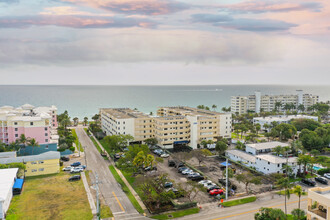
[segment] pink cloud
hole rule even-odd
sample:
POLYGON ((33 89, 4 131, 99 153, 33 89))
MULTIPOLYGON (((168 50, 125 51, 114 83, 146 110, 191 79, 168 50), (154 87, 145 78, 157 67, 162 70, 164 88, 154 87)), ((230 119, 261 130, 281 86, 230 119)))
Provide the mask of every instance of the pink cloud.
POLYGON ((184 10, 189 8, 190 6, 187 4, 175 1, 169 0, 110 0, 61 0, 64 2, 69 2, 75 4, 82 4, 97 8, 103 9, 109 11, 126 14, 135 14, 156 15, 169 14, 184 10))

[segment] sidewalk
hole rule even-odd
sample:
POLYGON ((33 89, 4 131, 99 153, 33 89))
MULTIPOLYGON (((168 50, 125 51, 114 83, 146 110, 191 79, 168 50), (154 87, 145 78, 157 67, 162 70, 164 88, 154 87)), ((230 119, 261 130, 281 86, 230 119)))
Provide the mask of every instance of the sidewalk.
POLYGON ((90 190, 86 177, 84 172, 81 172, 81 177, 87 194, 88 199, 92 212, 93 215, 96 215, 97 213, 96 206, 90 190))

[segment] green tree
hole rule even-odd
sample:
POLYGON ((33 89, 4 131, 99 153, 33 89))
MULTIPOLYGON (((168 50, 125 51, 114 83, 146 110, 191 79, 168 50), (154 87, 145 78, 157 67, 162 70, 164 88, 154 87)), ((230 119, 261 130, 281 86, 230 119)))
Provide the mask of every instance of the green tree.
POLYGON ((304 112, 305 110, 305 106, 303 104, 299 104, 297 108, 298 111, 300 112, 304 112))
POLYGON ((291 185, 289 178, 287 177, 286 177, 279 179, 276 183, 276 184, 279 188, 284 189, 285 206, 285 215, 287 215, 287 198, 290 199, 290 190, 292 187, 292 183, 291 185))
POLYGON ((154 146, 158 144, 158 140, 155 138, 149 138, 144 140, 145 144, 149 145, 150 146, 154 146))
POLYGON ((24 146, 26 146, 28 142, 28 140, 25 135, 26 134, 21 134, 19 139, 19 143, 23 145, 24 146))
POLYGON ((109 153, 119 151, 121 151, 124 147, 128 146, 129 142, 134 140, 134 138, 130 135, 126 135, 120 134, 122 135, 118 135, 106 136, 104 139, 105 144, 106 142, 107 147, 110 152, 107 153, 109 153))
POLYGON ((145 164, 146 156, 145 156, 143 151, 140 151, 134 159, 133 162, 133 164, 139 168, 143 168, 141 167, 145 164))
POLYGON ((291 213, 292 215, 294 220, 302 220, 306 219, 305 215, 305 211, 300 209, 294 209, 294 211, 293 209, 291 213))
POLYGON ((228 146, 224 141, 218 141, 216 144, 215 149, 218 153, 219 155, 223 155, 226 150, 227 150, 228 146))
POLYGON ((74 117, 76 118, 73 118, 74 126, 77 126, 79 122, 79 121, 78 117, 74 117))
POLYGON ((213 154, 207 149, 196 149, 198 150, 191 151, 192 157, 194 157, 198 160, 199 164, 200 167, 200 164, 204 161, 207 156, 211 156, 213 154))
POLYGON ((87 126, 88 122, 88 117, 84 117, 84 121, 82 122, 84 122, 84 126, 87 126))
POLYGON ((60 125, 64 127, 64 130, 67 130, 67 127, 71 125, 71 123, 70 118, 64 118, 60 123, 60 125))
POLYGON ((280 146, 276 146, 275 149, 274 147, 272 151, 275 152, 276 156, 280 156, 278 155, 282 154, 283 150, 284 149, 280 146))
POLYGON ((281 209, 276 209, 261 207, 263 208, 260 208, 259 212, 255 214, 255 220, 282 220, 286 219, 286 215, 284 213, 281 209))
POLYGON ((281 110, 282 104, 282 103, 277 101, 276 103, 275 101, 275 111, 278 112, 281 110))
POLYGON ((198 105, 197 108, 200 109, 205 109, 205 106, 203 105, 198 105))
POLYGON ((256 125, 255 123, 255 128, 257 136, 258 136, 258 132, 261 130, 261 126, 258 122, 256 125))
POLYGON ((294 185, 293 192, 293 193, 297 195, 299 199, 298 205, 298 209, 300 209, 301 199, 301 197, 303 193, 302 187, 300 185, 296 185, 295 187, 294 185))
POLYGON ((241 150, 245 151, 243 150, 245 150, 245 146, 242 142, 238 141, 237 141, 236 145, 236 149, 241 150))
POLYGON ((217 105, 213 104, 212 107, 213 111, 216 111, 217 107, 217 105))
POLYGON ((31 146, 32 148, 32 156, 33 154, 34 148, 36 147, 40 147, 39 143, 33 138, 28 141, 28 146, 31 146))
POLYGON ((92 116, 92 120, 96 121, 94 122, 97 123, 98 122, 100 118, 100 114, 94 114, 96 115, 92 116))
POLYGON ((240 182, 244 183, 246 191, 247 194, 248 192, 248 187, 251 183, 253 184, 260 185, 261 183, 261 178, 259 176, 255 176, 255 175, 249 172, 247 172, 240 174, 236 175, 236 179, 240 182))
POLYGON ((307 129, 313 131, 318 128, 321 127, 321 124, 318 122, 312 119, 293 119, 295 120, 291 120, 291 124, 296 127, 296 128, 298 131, 302 131, 303 129, 307 129))

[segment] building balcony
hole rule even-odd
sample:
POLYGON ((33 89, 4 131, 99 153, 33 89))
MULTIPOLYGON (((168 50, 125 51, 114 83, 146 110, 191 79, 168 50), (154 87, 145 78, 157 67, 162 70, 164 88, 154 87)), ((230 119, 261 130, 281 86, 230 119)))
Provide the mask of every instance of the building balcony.
POLYGON ((312 213, 325 220, 326 220, 327 216, 327 211, 326 207, 320 206, 319 205, 316 209, 315 207, 313 210, 311 206, 308 206, 308 212, 312 213))

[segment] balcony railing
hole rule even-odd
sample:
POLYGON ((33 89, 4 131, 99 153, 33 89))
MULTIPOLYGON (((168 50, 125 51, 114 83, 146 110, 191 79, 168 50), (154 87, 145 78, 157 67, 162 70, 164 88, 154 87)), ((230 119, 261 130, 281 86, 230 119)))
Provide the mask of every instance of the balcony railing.
POLYGON ((312 209, 311 206, 308 206, 308 211, 309 211, 325 219, 327 218, 327 213, 326 209, 321 206, 320 206, 317 208, 312 209))

